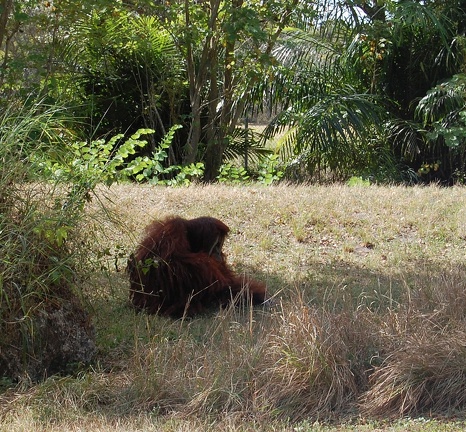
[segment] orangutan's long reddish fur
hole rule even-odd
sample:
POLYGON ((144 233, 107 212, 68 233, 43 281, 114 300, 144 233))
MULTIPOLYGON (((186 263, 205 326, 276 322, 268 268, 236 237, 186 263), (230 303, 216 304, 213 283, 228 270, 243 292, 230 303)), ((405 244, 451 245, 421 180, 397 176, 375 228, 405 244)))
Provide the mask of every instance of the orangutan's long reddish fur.
POLYGON ((130 298, 134 306, 139 310, 145 310, 149 313, 176 317, 196 315, 216 306, 224 306, 232 300, 249 299, 254 304, 264 303, 266 296, 266 287, 262 283, 235 275, 227 264, 222 249, 223 243, 229 231, 228 227, 220 220, 210 217, 202 217, 190 220, 177 217, 170 217, 164 220, 152 222, 146 229, 145 236, 135 252, 129 259, 127 269, 130 280, 130 298))

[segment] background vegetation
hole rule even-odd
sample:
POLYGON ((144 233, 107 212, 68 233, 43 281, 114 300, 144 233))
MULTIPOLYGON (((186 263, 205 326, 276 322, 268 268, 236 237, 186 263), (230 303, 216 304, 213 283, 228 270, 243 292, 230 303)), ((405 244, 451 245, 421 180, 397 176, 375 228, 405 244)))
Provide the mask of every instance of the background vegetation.
MULTIPOLYGON (((147 146, 136 154, 151 157, 162 137, 174 126, 179 124, 162 166, 196 166, 204 180, 214 181, 227 163, 246 170, 251 179, 257 177, 256 165, 269 151, 276 152, 282 170, 289 179, 322 181, 360 176, 375 182, 463 182, 464 172, 464 5, 462 1, 369 1, 295 0, 262 2, 254 0, 195 2, 180 1, 154 2, 149 0, 84 2, 28 0, 1 0, 0 5, 0 90, 3 108, 38 100, 66 109, 70 121, 63 127, 77 139, 88 141, 124 133, 126 138, 142 128, 155 130, 147 146), (244 130, 244 120, 267 119, 266 137, 244 130), (272 148, 264 140, 279 133, 280 137, 272 148)), ((170 180, 174 173, 164 173, 164 180, 170 180)))

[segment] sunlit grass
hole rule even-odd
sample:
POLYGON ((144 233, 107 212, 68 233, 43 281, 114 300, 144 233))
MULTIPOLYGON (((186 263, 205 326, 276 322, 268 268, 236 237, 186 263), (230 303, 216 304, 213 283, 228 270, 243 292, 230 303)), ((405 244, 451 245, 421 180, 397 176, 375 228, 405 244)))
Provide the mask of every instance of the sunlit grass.
POLYGON ((122 185, 104 193, 112 199, 106 202, 107 210, 119 220, 117 225, 107 222, 99 207, 92 204, 87 211, 91 216, 82 230, 89 229, 91 250, 107 270, 79 283, 95 324, 99 351, 93 368, 73 377, 52 378, 29 389, 10 389, 1 397, 0 430, 124 430, 220 430, 235 431, 258 430, 302 431, 369 430, 461 430, 465 425, 452 420, 465 409, 466 369, 464 324, 466 316, 465 257, 466 196, 463 188, 429 188, 320 186, 237 187, 227 186, 195 186, 173 189, 157 187, 122 185), (225 246, 228 258, 237 272, 243 272, 266 281, 274 306, 265 310, 231 309, 181 322, 134 313, 128 305, 128 286, 124 270, 125 260, 150 220, 172 214, 188 217, 207 215, 218 217, 230 226, 232 232, 225 246), (438 421, 438 415, 450 420, 438 421))

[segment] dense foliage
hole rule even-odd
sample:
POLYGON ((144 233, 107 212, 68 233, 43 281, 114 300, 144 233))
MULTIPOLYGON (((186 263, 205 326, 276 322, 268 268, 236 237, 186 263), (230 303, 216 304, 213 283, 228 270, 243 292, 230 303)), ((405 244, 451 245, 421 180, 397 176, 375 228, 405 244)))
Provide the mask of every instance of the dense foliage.
MULTIPOLYGON (((161 181, 170 182, 184 166, 198 167, 195 175, 210 181, 234 167, 238 171, 244 162, 244 179, 257 179, 269 153, 275 152, 285 177, 296 179, 344 179, 357 175, 376 181, 440 181, 448 184, 464 181, 465 140, 462 134, 464 100, 462 91, 465 46, 464 42, 463 1, 350 1, 346 2, 297 0, 263 2, 256 0, 193 2, 179 0, 165 3, 140 0, 129 2, 90 2, 1 0, 0 5, 0 88, 2 108, 34 98, 66 108, 71 121, 64 126, 68 135, 87 142, 122 134, 128 137, 143 128, 155 130, 144 148, 137 149, 134 157, 153 158, 160 141, 174 125, 178 125, 163 160, 161 181), (269 123, 264 135, 242 128, 242 119, 258 116, 269 123)), ((73 153, 74 139, 64 144, 73 153)))

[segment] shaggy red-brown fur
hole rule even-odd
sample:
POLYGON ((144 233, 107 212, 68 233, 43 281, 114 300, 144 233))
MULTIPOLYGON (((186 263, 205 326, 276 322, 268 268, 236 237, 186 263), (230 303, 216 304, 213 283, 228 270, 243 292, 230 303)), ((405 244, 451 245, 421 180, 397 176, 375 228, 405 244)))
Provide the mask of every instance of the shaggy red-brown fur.
POLYGON ((152 222, 146 229, 146 235, 135 252, 128 261, 128 270, 130 281, 130 298, 134 306, 151 314, 158 314, 176 317, 195 315, 215 306, 224 306, 233 300, 248 299, 254 304, 262 304, 266 298, 266 286, 260 282, 239 277, 229 268, 222 250, 223 243, 229 231, 229 227, 219 220, 211 217, 202 217, 190 220, 177 217, 170 217, 164 220, 152 222))

